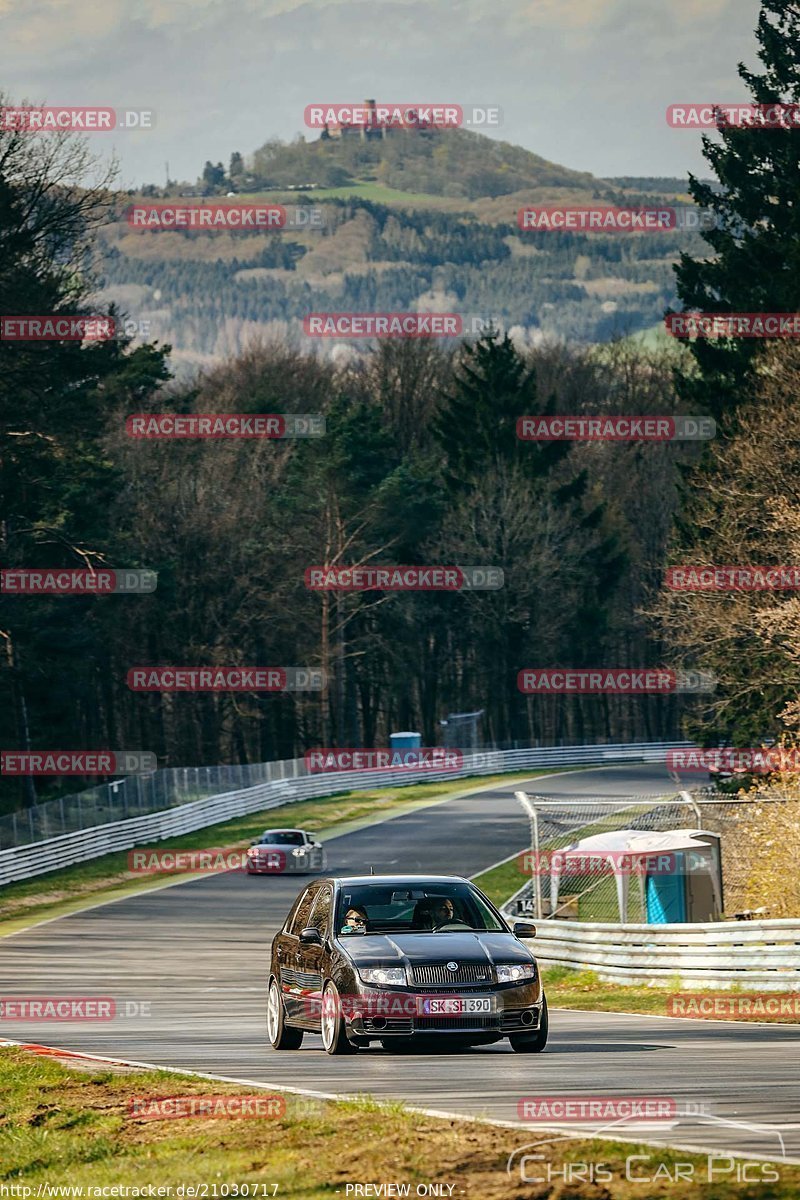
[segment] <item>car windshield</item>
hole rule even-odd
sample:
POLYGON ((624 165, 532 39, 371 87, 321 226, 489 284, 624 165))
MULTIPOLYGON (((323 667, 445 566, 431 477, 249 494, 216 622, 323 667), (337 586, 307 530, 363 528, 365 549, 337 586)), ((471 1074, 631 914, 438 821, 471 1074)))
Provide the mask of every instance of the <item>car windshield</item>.
POLYGON ((305 841, 303 833, 299 831, 268 831, 261 837, 261 844, 276 845, 302 845, 305 841))
POLYGON ((486 931, 507 931, 475 889, 464 882, 403 885, 369 884, 349 886, 345 881, 341 888, 338 901, 336 927, 345 936, 363 933, 433 933, 459 930, 486 931), (360 914, 361 920, 349 920, 350 914, 360 914))

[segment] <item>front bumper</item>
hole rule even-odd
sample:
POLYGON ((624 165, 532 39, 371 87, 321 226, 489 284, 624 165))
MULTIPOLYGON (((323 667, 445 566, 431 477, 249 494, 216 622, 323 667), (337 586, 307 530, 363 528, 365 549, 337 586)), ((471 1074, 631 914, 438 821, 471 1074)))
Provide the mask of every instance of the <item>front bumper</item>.
MULTIPOLYGON (((411 993, 364 990, 362 1006, 356 999, 345 1019, 348 1032, 354 1036, 370 1038, 413 1037, 474 1034, 501 1037, 516 1033, 535 1033, 540 1027, 543 1004, 543 994, 537 980, 519 987, 476 989, 468 993, 460 988, 457 995, 494 996, 495 1011, 487 1014, 422 1015, 412 1011, 403 1011, 404 1005, 397 998, 411 1000, 411 993)), ((437 991, 426 994, 439 996, 456 994, 454 990, 443 992, 437 991)), ((418 988, 414 994, 421 994, 418 988)))
POLYGON ((272 854, 267 854, 247 859, 246 868, 247 873, 268 875, 284 874, 325 872, 327 865, 327 861, 324 849, 320 848, 309 853, 298 856, 291 854, 281 854, 279 858, 272 854))

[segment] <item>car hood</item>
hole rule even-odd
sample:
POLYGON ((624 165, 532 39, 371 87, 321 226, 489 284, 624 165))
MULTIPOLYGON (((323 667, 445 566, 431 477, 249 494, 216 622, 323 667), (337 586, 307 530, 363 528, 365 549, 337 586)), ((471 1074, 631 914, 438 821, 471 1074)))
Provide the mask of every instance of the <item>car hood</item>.
POLYGON ((379 961, 390 964, 392 960, 416 964, 445 962, 452 960, 461 963, 475 963, 530 962, 532 952, 510 933, 494 932, 475 933, 462 931, 453 932, 350 935, 337 939, 338 944, 356 965, 379 961))

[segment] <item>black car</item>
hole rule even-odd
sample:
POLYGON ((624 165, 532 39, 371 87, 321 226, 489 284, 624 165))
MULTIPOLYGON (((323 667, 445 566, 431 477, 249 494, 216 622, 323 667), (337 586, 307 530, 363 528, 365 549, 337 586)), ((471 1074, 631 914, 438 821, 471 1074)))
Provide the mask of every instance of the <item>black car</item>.
POLYGON ((405 875, 318 879, 301 892, 272 944, 267 1007, 268 1037, 275 1050, 299 1049, 305 1032, 320 1033, 328 1054, 347 1054, 378 1039, 386 1049, 411 1046, 412 1042, 483 1045, 507 1037, 516 1052, 541 1052, 548 1036, 547 1006, 535 957, 520 939, 535 935, 535 926, 517 922, 512 929, 491 902, 468 880, 453 876, 405 875))

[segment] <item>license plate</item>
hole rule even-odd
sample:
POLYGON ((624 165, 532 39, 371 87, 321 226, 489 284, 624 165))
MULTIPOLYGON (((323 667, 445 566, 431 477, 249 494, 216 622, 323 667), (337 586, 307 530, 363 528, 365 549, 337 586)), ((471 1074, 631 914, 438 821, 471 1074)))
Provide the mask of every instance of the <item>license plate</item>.
POLYGON ((495 1011, 495 996, 474 997, 470 996, 444 996, 418 997, 418 1011, 420 1015, 473 1015, 490 1014, 495 1011))

